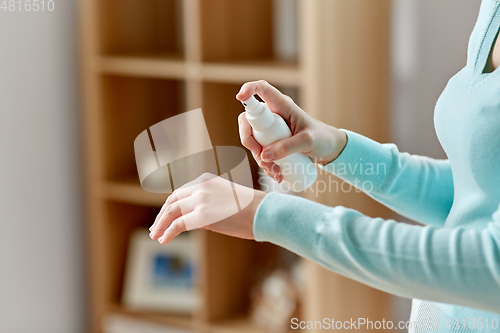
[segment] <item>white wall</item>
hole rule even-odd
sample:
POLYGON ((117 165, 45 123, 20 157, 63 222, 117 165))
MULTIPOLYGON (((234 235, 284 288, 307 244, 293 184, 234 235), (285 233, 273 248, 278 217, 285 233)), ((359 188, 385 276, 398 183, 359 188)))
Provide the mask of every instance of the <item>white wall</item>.
POLYGON ((73 0, 55 1, 54 12, 0 12, 0 159, 0 333, 63 333, 84 332, 84 283, 80 162, 77 98, 76 56, 76 6, 73 0))
MULTIPOLYGON (((445 158, 445 154, 440 146, 434 131, 433 120, 434 105, 448 80, 465 65, 466 59, 467 42, 478 14, 480 0, 394 0, 393 23, 393 61, 392 134, 393 140, 402 151, 439 158, 445 158)), ((410 300, 395 298, 395 310, 400 320, 409 320, 410 300)))
POLYGON ((393 25, 393 67, 394 71, 393 82, 393 138, 399 146, 400 150, 440 158, 445 156, 436 138, 432 120, 434 106, 441 92, 449 79, 465 65, 468 38, 476 20, 479 8, 480 0, 394 0, 393 25))

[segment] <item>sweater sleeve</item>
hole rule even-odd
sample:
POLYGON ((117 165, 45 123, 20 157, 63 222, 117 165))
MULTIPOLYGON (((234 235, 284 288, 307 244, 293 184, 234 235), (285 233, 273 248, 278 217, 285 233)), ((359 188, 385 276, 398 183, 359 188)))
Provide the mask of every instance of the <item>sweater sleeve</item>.
POLYGON ((345 130, 348 137, 347 145, 337 159, 322 168, 355 186, 386 206, 400 214, 421 223, 442 227, 452 206, 454 193, 452 172, 449 160, 438 160, 422 156, 400 153, 395 144, 381 144, 356 133, 345 130))
POLYGON ((259 206, 254 221, 255 240, 272 242, 320 264, 330 270, 378 289, 401 296, 466 306, 500 314, 500 299, 497 292, 500 287, 500 212, 495 213, 487 227, 481 230, 460 228, 452 229, 410 225, 377 218, 369 218, 356 211, 339 206, 334 208, 321 205, 305 199, 283 194, 271 193, 266 196, 259 206))

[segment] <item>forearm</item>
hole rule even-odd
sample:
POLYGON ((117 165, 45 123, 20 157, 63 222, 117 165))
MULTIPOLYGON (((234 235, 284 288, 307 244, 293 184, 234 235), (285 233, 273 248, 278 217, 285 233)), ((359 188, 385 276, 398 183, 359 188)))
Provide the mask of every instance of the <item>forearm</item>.
POLYGON ((353 132, 346 131, 348 138, 347 144, 340 155, 332 163, 321 167, 364 191, 375 199, 397 212, 405 216, 422 223, 442 227, 451 208, 453 201, 453 180, 451 168, 447 160, 437 160, 426 157, 400 153, 394 144, 381 144, 353 132))
POLYGON ((412 297, 472 307, 500 314, 500 301, 496 292, 500 287, 500 264, 498 260, 500 244, 500 221, 493 221, 485 230, 437 229, 431 227, 415 226, 379 219, 372 219, 353 210, 342 207, 331 208, 296 197, 270 193, 259 206, 254 222, 254 235, 258 241, 270 241, 318 263, 335 272, 382 290, 407 297, 412 297))

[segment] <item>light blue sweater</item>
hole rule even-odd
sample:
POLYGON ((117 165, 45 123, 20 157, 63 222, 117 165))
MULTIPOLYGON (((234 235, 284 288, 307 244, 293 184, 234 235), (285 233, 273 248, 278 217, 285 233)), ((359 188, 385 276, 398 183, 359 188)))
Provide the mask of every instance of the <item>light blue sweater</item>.
POLYGON ((436 106, 434 121, 437 134, 449 160, 440 160, 400 153, 395 145, 378 143, 347 130, 348 143, 339 157, 324 168, 352 184, 362 185, 371 190, 368 194, 397 212, 427 226, 416 226, 365 216, 358 212, 341 206, 331 208, 301 198, 274 193, 267 195, 259 207, 254 220, 254 232, 256 240, 273 242, 345 276, 390 293, 413 298, 412 321, 439 321, 439 329, 416 329, 409 332, 500 332, 500 169, 500 68, 491 73, 484 73, 500 24, 499 0, 483 0, 478 21, 470 38, 467 65, 449 81, 436 106), (478 319, 482 317, 483 329, 477 329, 478 319))

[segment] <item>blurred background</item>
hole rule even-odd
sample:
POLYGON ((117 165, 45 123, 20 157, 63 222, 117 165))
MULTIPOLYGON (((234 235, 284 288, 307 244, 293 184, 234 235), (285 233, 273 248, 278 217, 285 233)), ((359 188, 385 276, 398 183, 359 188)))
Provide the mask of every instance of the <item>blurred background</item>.
MULTIPOLYGON (((192 316, 209 323, 249 314, 253 298, 246 296, 252 284, 244 278, 245 272, 228 273, 235 265, 205 260, 204 265, 218 268, 217 272, 206 270, 203 280, 204 314, 175 315, 129 309, 121 303, 128 240, 120 240, 119 236, 129 237, 134 227, 146 226, 157 210, 160 199, 140 193, 138 187, 129 180, 134 171, 132 142, 138 132, 122 133, 130 129, 141 130, 177 112, 203 107, 209 128, 234 105, 222 100, 232 98, 245 78, 261 73, 267 75, 302 105, 314 105, 314 92, 305 93, 304 83, 285 84, 302 78, 297 71, 314 71, 314 59, 303 63, 294 53, 303 54, 296 32, 311 33, 304 25, 313 22, 315 11, 301 12, 283 0, 272 15, 256 10, 261 27, 260 35, 253 36, 256 47, 245 49, 245 43, 222 42, 229 25, 239 23, 236 13, 239 7, 251 10, 253 6, 278 6, 271 1, 241 2, 237 5, 218 0, 207 0, 199 7, 191 0, 182 3, 205 19, 193 20, 177 5, 162 5, 167 12, 158 15, 148 0, 123 2, 129 11, 121 11, 122 3, 110 0, 88 1, 61 0, 53 2, 53 10, 37 11, 0 9, 0 84, 1 132, 0 243, 0 333, 57 332, 93 332, 106 314, 112 312, 142 320, 182 327, 192 330, 192 316), (152 33, 158 32, 160 39, 171 30, 177 31, 164 44, 149 40, 152 33), (202 61, 201 79, 189 74, 192 65, 202 61), (197 59, 197 44, 185 34, 203 39, 201 59, 197 59), (275 51, 270 64, 261 60, 268 56, 264 50, 271 42, 275 51), (211 291, 225 295, 228 301, 210 298, 211 291), (101 124, 94 115, 109 109, 101 124), (101 148, 109 153, 106 158, 94 158, 101 148), (124 126, 107 130, 107 125, 115 123, 124 126), (274 38, 266 37, 266 29, 272 29, 274 38), (104 58, 96 60, 93 51, 100 52, 104 58), (101 200, 101 178, 106 180, 101 200), (111 220, 109 227, 97 225, 111 220), (107 242, 116 230, 118 236, 107 242), (186 93, 194 98, 182 100, 186 93), (230 296, 221 291, 230 288, 230 296), (227 15, 226 21, 217 15, 227 15), (144 4, 146 10, 136 9, 144 4), (96 66, 101 72, 95 76, 96 66)), ((379 54, 376 60, 383 64, 380 55, 387 55, 387 113, 381 112, 382 137, 396 143, 401 151, 441 158, 445 157, 435 135, 432 121, 434 104, 449 78, 465 64, 467 41, 477 16, 480 0, 393 0, 388 15, 380 14, 373 19, 389 18, 388 50, 379 54)), ((250 245, 204 234, 198 237, 211 254, 233 249, 245 257, 244 264, 254 263, 255 258, 248 257, 249 251, 281 258, 274 248, 250 245)), ((408 320, 410 300, 383 296, 383 305, 396 320, 408 320)), ((213 331, 260 331, 239 322, 206 327, 213 331)), ((212 139, 214 145, 235 142, 232 133, 212 139)), ((307 297, 302 307, 318 308, 314 297, 307 297)), ((369 52, 363 55, 367 66, 372 66, 369 52)), ((314 274, 316 268, 305 268, 307 274, 314 274)), ((310 78, 304 82, 318 83, 310 78)))

